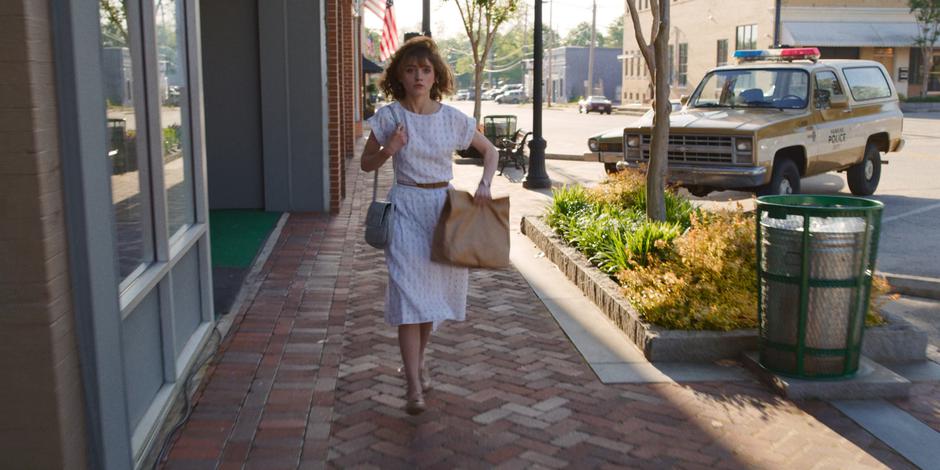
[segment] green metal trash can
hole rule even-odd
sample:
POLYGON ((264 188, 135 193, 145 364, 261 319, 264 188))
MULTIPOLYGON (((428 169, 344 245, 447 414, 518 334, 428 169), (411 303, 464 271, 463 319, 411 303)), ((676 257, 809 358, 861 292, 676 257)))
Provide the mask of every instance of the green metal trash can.
POLYGON ((865 317, 868 310, 872 276, 875 266, 883 203, 869 199, 837 196, 787 195, 759 197, 757 201, 757 240, 759 359, 761 366, 777 373, 802 378, 844 378, 852 376, 858 368, 865 317))

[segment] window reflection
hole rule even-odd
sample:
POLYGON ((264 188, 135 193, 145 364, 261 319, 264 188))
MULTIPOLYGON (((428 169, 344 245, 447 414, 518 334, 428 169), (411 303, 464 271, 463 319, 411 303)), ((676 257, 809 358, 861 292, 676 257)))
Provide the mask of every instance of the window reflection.
POLYGON ((189 114, 187 80, 184 2, 180 0, 154 0, 155 11, 156 41, 158 56, 161 136, 167 204, 168 224, 168 233, 170 237, 183 227, 195 222, 194 194, 191 149, 188 130, 189 114))
POLYGON ((129 38, 127 4, 121 0, 99 0, 101 22, 103 85, 106 101, 108 157, 111 164, 112 207, 114 211, 116 248, 118 264, 116 268, 120 279, 125 282, 141 271, 145 265, 153 260, 153 246, 150 222, 151 210, 146 172, 146 139, 138 134, 137 115, 143 112, 142 103, 136 100, 135 65, 141 54, 129 38))

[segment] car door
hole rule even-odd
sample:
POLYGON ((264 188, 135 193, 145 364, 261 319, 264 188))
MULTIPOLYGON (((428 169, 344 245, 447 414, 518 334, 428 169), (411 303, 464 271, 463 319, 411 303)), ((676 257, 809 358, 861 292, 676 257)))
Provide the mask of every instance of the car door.
POLYGON ((816 119, 816 137, 811 158, 811 173, 819 173, 839 169, 844 167, 855 159, 854 150, 849 144, 849 138, 853 132, 853 124, 850 119, 852 110, 849 104, 844 85, 834 69, 823 69, 815 72, 813 82, 815 89, 813 97, 814 112, 816 119))

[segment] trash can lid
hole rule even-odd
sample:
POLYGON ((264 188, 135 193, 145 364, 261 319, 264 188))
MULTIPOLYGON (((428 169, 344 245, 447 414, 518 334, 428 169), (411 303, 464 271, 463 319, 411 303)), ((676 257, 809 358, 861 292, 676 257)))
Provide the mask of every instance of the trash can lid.
POLYGON ((757 199, 757 209, 768 213, 772 218, 784 218, 790 214, 797 214, 818 217, 830 217, 861 216, 872 213, 880 213, 884 206, 880 201, 858 197, 823 195, 799 195, 788 195, 762 196, 757 199))

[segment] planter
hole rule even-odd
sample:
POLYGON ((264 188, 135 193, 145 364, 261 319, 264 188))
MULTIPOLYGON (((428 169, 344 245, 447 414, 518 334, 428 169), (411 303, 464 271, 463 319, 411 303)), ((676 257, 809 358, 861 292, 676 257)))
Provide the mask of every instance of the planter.
MULTIPOLYGON (((640 348, 647 360, 654 362, 713 362, 718 360, 739 358, 743 352, 757 350, 758 342, 756 329, 743 329, 724 332, 718 331, 700 331, 670 330, 643 321, 638 313, 621 293, 621 287, 608 276, 591 264, 585 256, 559 238, 540 218, 524 217, 520 228, 556 266, 612 321, 640 348)), ((863 354, 879 362, 908 362, 926 359, 927 336, 899 317, 886 314, 889 325, 866 329, 862 349, 863 354)))

